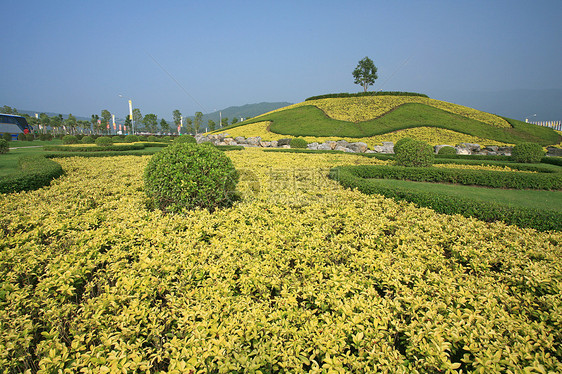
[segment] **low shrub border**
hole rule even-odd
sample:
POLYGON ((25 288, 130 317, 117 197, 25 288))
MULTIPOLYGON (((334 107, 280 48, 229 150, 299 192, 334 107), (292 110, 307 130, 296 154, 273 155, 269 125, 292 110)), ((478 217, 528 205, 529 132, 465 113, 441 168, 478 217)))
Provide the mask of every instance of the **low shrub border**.
POLYGON ((28 156, 23 156, 18 160, 19 171, 4 177, 0 181, 0 193, 9 193, 23 191, 33 190, 50 184, 52 180, 61 176, 64 172, 60 164, 47 158, 42 155, 30 155, 28 156))
POLYGON ((533 209, 518 208, 492 202, 483 202, 465 198, 454 197, 446 194, 432 193, 411 190, 404 188, 390 188, 378 185, 376 179, 366 179, 360 176, 355 166, 333 168, 330 172, 330 178, 337 181, 346 188, 356 189, 365 194, 379 194, 387 197, 411 202, 421 207, 429 207, 437 212, 451 215, 458 214, 467 217, 473 217, 486 222, 502 221, 508 224, 532 228, 540 231, 557 230, 562 230, 562 213, 551 211, 545 211, 533 209))
POLYGON ((354 97, 377 96, 410 96, 429 97, 425 94, 411 92, 395 91, 368 91, 370 92, 348 93, 338 93, 319 95, 310 97, 305 100, 306 101, 316 100, 320 99, 331 98, 343 98, 354 97))
POLYGON ((353 172, 357 177, 366 178, 394 179, 427 182, 454 183, 466 185, 473 185, 497 188, 528 189, 555 190, 562 189, 562 173, 526 173, 510 172, 487 170, 475 170, 440 168, 410 167, 379 165, 363 165, 354 167, 353 172))
POLYGON ((138 150, 153 146, 152 144, 158 144, 159 147, 162 147, 162 143, 153 143, 149 145, 142 143, 136 143, 134 144, 124 144, 105 146, 63 146, 65 145, 57 146, 44 146, 43 149, 47 151, 72 152, 89 152, 112 151, 121 151, 138 150))

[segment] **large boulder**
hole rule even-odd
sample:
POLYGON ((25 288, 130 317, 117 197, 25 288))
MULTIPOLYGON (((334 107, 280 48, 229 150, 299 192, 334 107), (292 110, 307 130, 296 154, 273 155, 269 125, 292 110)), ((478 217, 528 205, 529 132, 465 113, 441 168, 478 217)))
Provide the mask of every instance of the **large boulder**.
POLYGON ((332 150, 336 149, 337 143, 336 141, 327 141, 323 144, 325 144, 329 145, 332 150))
POLYGON ((561 148, 553 147, 547 147, 547 156, 549 156, 562 157, 562 150, 561 148))
POLYGON ((319 143, 315 142, 311 143, 310 142, 307 146, 307 149, 316 150, 318 149, 319 143))
POLYGON ((234 138, 234 141, 239 144, 245 144, 246 142, 246 138, 241 136, 239 136, 234 138))
POLYGON ((261 140, 261 137, 257 136, 259 137, 250 137, 246 139, 246 141, 249 145, 258 146, 261 140))
POLYGON ((463 142, 465 143, 460 143, 459 146, 469 149, 472 152, 479 152, 481 148, 479 144, 473 143, 469 143, 463 142))
POLYGON ((271 147, 278 147, 278 141, 274 140, 275 141, 271 141, 271 147))
POLYGON ((368 145, 366 143, 362 142, 353 142, 355 143, 351 143, 345 148, 348 148, 352 150, 353 152, 358 153, 363 153, 368 149, 368 145))
POLYGON ((290 143, 291 139, 289 138, 285 138, 283 139, 279 139, 277 142, 277 146, 280 147, 286 145, 290 145, 290 143))
POLYGON ((461 146, 457 146, 455 147, 457 155, 468 155, 472 154, 471 150, 465 147, 461 146))
POLYGON ((323 144, 318 145, 317 149, 320 150, 332 150, 331 144, 325 143, 321 143, 323 144))
POLYGON ((455 147, 451 145, 447 145, 444 144, 440 145, 435 145, 434 148, 435 153, 438 154, 441 149, 445 147, 450 147, 455 148, 455 147))
POLYGON ((347 147, 349 146, 349 142, 348 142, 345 140, 338 140, 340 141, 336 141, 336 146, 347 147))
POLYGON ((382 142, 382 146, 374 146, 373 148, 374 152, 378 153, 389 154, 393 154, 394 152, 394 143, 392 142, 382 142))

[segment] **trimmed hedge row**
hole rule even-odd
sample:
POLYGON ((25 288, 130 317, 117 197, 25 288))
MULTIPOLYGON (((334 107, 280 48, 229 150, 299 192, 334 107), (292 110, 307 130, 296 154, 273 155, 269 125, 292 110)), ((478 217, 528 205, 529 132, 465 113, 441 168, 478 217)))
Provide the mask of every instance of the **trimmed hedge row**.
MULTIPOLYGON (((65 145, 57 146, 44 146, 43 149, 47 151, 51 151, 78 152, 90 152, 113 151, 121 151, 138 150, 146 148, 154 145, 136 144, 125 144, 105 146, 63 146, 65 145)), ((161 147, 163 143, 154 143, 161 147)))
POLYGON ((0 181, 0 193, 9 193, 23 191, 33 190, 50 184, 52 180, 61 176, 64 172, 60 164, 54 161, 48 159, 42 155, 31 155, 27 156, 23 156, 19 159, 18 164, 20 170, 14 173, 4 177, 0 181))
POLYGON ((443 213, 448 215, 459 214, 466 217, 473 217, 486 222, 502 221, 508 224, 532 228, 540 231, 555 230, 562 230, 562 213, 553 211, 547 211, 525 208, 518 208, 492 202, 484 202, 437 193, 416 191, 405 188, 389 188, 378 184, 376 179, 366 179, 361 176, 357 167, 349 166, 333 168, 330 172, 330 178, 337 181, 346 188, 356 189, 365 194, 379 194, 386 197, 411 202, 421 207, 428 207, 439 213, 443 213))
POLYGON ((412 96, 429 97, 424 94, 411 92, 393 91, 368 91, 370 92, 346 93, 337 93, 320 95, 309 97, 305 101, 315 100, 329 98, 341 98, 354 97, 377 96, 412 96))
POLYGON ((466 185, 474 185, 498 188, 525 189, 557 190, 562 188, 562 173, 519 173, 513 172, 509 173, 500 171, 486 170, 473 170, 441 168, 415 167, 389 166, 384 165, 362 165, 354 168, 353 171, 356 176, 363 178, 393 179, 426 182, 454 183, 466 185))

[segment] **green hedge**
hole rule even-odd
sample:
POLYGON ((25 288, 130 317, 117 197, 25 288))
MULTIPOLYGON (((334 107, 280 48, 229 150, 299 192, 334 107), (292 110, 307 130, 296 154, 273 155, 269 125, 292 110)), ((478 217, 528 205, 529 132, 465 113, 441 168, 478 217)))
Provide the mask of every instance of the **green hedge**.
POLYGON ((347 93, 337 93, 320 95, 309 97, 305 101, 315 100, 329 98, 341 98, 354 97, 377 96, 410 96, 429 97, 424 94, 411 92, 393 91, 371 91, 369 92, 347 93))
MULTIPOLYGON (((155 145, 148 145, 144 143, 140 144, 136 143, 134 144, 124 144, 105 146, 46 146, 42 147, 47 151, 72 152, 90 152, 113 151, 121 151, 138 150, 143 149, 146 147, 150 147, 155 145)), ((162 143, 154 143, 161 147, 162 147, 162 143)))
POLYGON ((365 194, 379 194, 387 197, 414 203, 421 207, 429 207, 437 212, 451 215, 458 214, 468 217, 473 217, 487 222, 500 221, 522 227, 529 227, 541 231, 562 230, 562 213, 553 211, 545 211, 533 209, 513 207, 488 201, 484 202, 432 192, 424 192, 402 188, 390 188, 377 184, 377 179, 366 179, 362 174, 359 167, 348 166, 335 168, 330 171, 330 178, 336 180, 346 188, 356 189, 365 194))
POLYGON ((54 179, 64 174, 61 165, 54 161, 48 159, 42 155, 29 155, 21 157, 18 161, 19 170, 0 179, 0 193, 8 193, 32 190, 48 185, 54 179))
POLYGON ((353 173, 359 177, 366 178, 393 179, 426 182, 455 183, 466 185, 474 185, 498 188, 525 189, 532 189, 553 190, 562 189, 562 173, 527 173, 509 172, 486 170, 473 170, 441 168, 413 167, 390 166, 384 165, 379 166, 371 165, 354 166, 353 173))

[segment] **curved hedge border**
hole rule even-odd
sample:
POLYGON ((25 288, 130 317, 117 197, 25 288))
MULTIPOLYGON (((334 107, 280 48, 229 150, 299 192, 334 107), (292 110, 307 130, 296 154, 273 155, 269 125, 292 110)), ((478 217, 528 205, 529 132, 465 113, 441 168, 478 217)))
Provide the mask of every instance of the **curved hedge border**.
POLYGON ((429 97, 424 94, 411 92, 393 91, 371 91, 369 92, 347 93, 339 93, 327 94, 309 97, 305 101, 315 100, 329 98, 339 98, 354 97, 377 96, 412 96, 429 97))
MULTIPOLYGON (((69 152, 90 152, 113 151, 121 151, 138 150, 143 149, 148 146, 145 144, 140 144, 127 144, 104 146, 63 146, 65 145, 57 146, 43 146, 44 150, 48 151, 69 152)), ((162 143, 158 143, 161 148, 162 143)), ((149 147, 153 145, 148 145, 149 147)))
POLYGON ((64 174, 63 168, 56 162, 48 159, 42 155, 30 155, 21 157, 18 162, 20 170, 1 179, 0 182, 0 193, 8 193, 32 190, 37 189, 50 184, 52 180, 59 177, 64 174))
POLYGON ((523 173, 488 170, 473 170, 446 168, 420 167, 386 166, 388 165, 361 165, 353 168, 354 175, 364 178, 394 179, 427 182, 453 183, 467 185, 475 185, 496 188, 527 189, 556 190, 562 189, 562 173, 523 173))
POLYGON ((395 188, 390 188, 377 184, 377 179, 366 179, 358 174, 359 167, 351 166, 342 166, 331 169, 329 177, 337 181, 346 188, 356 189, 365 194, 379 194, 387 197, 411 202, 421 207, 429 207, 437 212, 451 215, 458 214, 467 217, 473 217, 486 222, 500 221, 521 227, 529 227, 540 231, 555 230, 562 230, 562 213, 553 211, 545 211, 533 209, 517 208, 492 202, 483 202, 466 198, 454 197, 446 194, 422 192, 399 187, 395 188))

